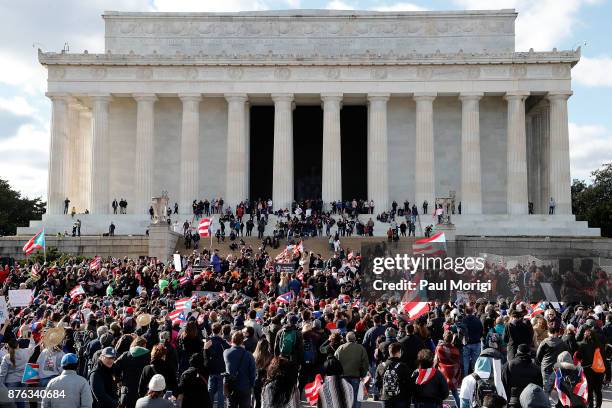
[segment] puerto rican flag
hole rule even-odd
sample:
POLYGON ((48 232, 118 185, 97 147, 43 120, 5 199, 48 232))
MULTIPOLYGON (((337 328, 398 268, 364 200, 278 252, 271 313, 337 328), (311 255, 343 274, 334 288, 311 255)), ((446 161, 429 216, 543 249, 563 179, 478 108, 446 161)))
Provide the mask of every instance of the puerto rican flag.
POLYGON ((188 283, 191 280, 189 276, 183 276, 179 278, 179 283, 180 285, 184 285, 188 283))
POLYGON ((45 239, 44 228, 43 230, 30 239, 24 246, 23 250, 27 256, 38 249, 45 249, 46 243, 45 239))
POLYGON ((429 312, 429 302, 414 301, 402 302, 404 313, 408 314, 410 320, 414 320, 418 318, 428 312, 429 312))
POLYGON ((290 291, 277 297, 276 301, 285 304, 290 304, 293 299, 294 294, 293 291, 290 291))
POLYGON ((305 385, 305 396, 307 400, 308 404, 313 406, 317 405, 319 391, 323 383, 321 375, 317 374, 313 382, 309 383, 305 385))
POLYGON ((89 263, 89 269, 92 270, 97 270, 101 268, 101 257, 99 256, 95 256, 89 263))
POLYGON ((168 316, 174 325, 175 324, 181 324, 185 322, 186 320, 186 316, 184 311, 182 310, 176 310, 168 314, 168 316))
POLYGON ((207 237, 212 235, 213 222, 213 218, 209 218, 203 218, 199 221, 198 226, 198 234, 202 237, 207 237))
POLYGON ((416 384, 421 385, 426 383, 435 376, 436 369, 432 367, 432 368, 423 369, 419 369, 418 372, 418 376, 416 382, 416 384))
POLYGON ((413 245, 413 255, 419 255, 421 254, 426 255, 431 255, 435 256, 442 255, 446 253, 446 241, 444 232, 439 232, 430 237, 417 240, 415 242, 413 245))
POLYGON ((76 286, 69 292, 71 299, 74 299, 79 296, 85 294, 85 292, 81 285, 80 284, 76 286))
POLYGON ((180 311, 182 311, 187 310, 187 311, 191 310, 192 306, 193 299, 191 298, 180 298, 182 299, 178 299, 175 303, 175 310, 180 311))

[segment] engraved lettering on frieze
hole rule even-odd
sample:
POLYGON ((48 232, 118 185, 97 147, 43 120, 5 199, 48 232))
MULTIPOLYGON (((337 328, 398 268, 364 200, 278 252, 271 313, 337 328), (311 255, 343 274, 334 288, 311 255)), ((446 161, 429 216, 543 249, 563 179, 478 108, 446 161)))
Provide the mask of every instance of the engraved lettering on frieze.
POLYGON ((426 80, 431 78, 432 76, 432 69, 429 67, 419 67, 417 70, 417 77, 420 79, 426 80))
POLYGON ((92 74, 95 79, 103 79, 106 77, 107 73, 106 68, 94 68, 92 74))
POLYGON ((339 68, 335 67, 330 67, 326 69, 325 74, 328 79, 330 79, 334 80, 339 78, 341 73, 339 68))
POLYGON ((240 79, 243 75, 243 69, 239 67, 231 67, 228 71, 228 75, 231 79, 235 80, 240 79))
POLYGON ((143 67, 145 68, 140 68, 138 72, 138 77, 142 79, 151 79, 153 75, 153 71, 152 69, 148 67, 143 67))
POLYGON ((291 74, 291 72, 289 68, 285 67, 280 67, 282 68, 276 68, 274 72, 274 77, 277 79, 286 80, 290 78, 291 74))
POLYGON ((381 80, 387 78, 388 73, 386 68, 382 67, 378 67, 371 70, 371 76, 374 80, 375 79, 381 80))
POLYGON ((192 68, 186 68, 183 72, 183 74, 186 80, 187 79, 192 80, 197 78, 198 76, 198 72, 196 68, 190 67, 192 68))
POLYGON ((480 77, 481 73, 480 67, 476 66, 471 66, 468 68, 467 75, 469 79, 477 79, 480 77))
POLYGON ((523 78, 526 76, 527 72, 527 67, 523 65, 516 65, 511 68, 511 74, 512 78, 523 78))

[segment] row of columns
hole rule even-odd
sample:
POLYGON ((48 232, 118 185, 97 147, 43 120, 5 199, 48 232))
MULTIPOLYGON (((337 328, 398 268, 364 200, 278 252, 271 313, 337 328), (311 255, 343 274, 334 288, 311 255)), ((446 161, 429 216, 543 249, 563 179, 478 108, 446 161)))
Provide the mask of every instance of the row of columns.
MULTIPOLYGON (((80 200, 95 214, 108 213, 110 200, 109 187, 110 154, 109 133, 109 111, 110 95, 91 95, 92 112, 74 103, 74 99, 65 94, 48 94, 52 101, 52 127, 49 172, 48 209, 49 214, 61 214, 65 196, 87 195, 80 200), (69 187, 69 181, 74 178, 79 180, 69 187), (85 135, 89 125, 90 137, 85 135)), ((529 92, 509 92, 503 97, 507 102, 507 214, 526 214, 528 210, 528 194, 525 113, 525 102, 529 92)), ((461 200, 463 214, 482 214, 482 188, 479 104, 483 93, 461 93, 459 97, 462 104, 461 147, 461 200)), ((226 189, 226 203, 234 205, 248 197, 249 170, 248 97, 246 93, 225 94, 228 105, 226 189)), ((571 93, 549 93, 550 109, 550 140, 547 160, 548 165, 548 192, 556 201, 558 214, 571 214, 567 101, 571 93)), ((368 196, 380 210, 389 208, 387 112, 388 93, 373 93, 368 95, 368 196)), ((292 115, 294 95, 288 94, 271 94, 275 109, 273 167, 273 200, 275 208, 289 207, 293 199, 293 132, 292 115)), ((144 214, 149 207, 153 186, 154 106, 157 97, 152 94, 133 94, 137 104, 136 146, 134 166, 135 182, 135 212, 144 214)), ((202 94, 179 94, 182 104, 180 183, 180 209, 189 211, 192 201, 199 196, 199 148, 200 130, 199 106, 202 94)), ((437 93, 415 93, 416 111, 415 198, 417 203, 435 200, 434 123, 433 106, 437 93)), ((322 198, 325 203, 342 198, 340 115, 343 93, 322 93, 323 114, 323 139, 322 198)))

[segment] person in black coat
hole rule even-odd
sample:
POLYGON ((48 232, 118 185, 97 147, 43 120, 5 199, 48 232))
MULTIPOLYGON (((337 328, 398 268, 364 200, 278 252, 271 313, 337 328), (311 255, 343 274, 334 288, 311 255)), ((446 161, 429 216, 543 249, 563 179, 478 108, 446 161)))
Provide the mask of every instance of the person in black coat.
POLYGON ((526 386, 531 383, 541 386, 543 386, 542 376, 539 368, 534 363, 531 357, 531 351, 529 346, 525 344, 521 344, 518 348, 517 352, 513 359, 504 365, 502 372, 502 382, 504 386, 506 394, 509 398, 508 405, 509 408, 521 408, 520 397, 521 393, 526 386))
POLYGON ((381 391, 380 398, 384 403, 384 408, 392 408, 398 406, 410 406, 411 394, 411 390, 410 377, 411 371, 405 363, 401 359, 402 347, 400 343, 395 342, 388 346, 388 352, 390 357, 384 362, 378 365, 376 372, 375 381, 378 388, 381 391), (395 395, 389 395, 385 389, 383 380, 385 373, 388 369, 394 370, 397 375, 400 394, 395 395))
POLYGON ((407 335, 400 340, 400 343, 402 347, 402 354, 401 356, 402 360, 408 367, 412 371, 417 367, 416 363, 417 355, 419 351, 426 348, 425 345, 419 336, 415 334, 414 324, 408 323, 405 328, 407 335))
POLYGON ((111 347, 107 347, 101 351, 99 359, 92 370, 89 375, 89 380, 96 408, 117 408, 119 404, 119 399, 113 375, 112 367, 114 363, 116 355, 115 350, 111 347))
POLYGON ((516 353, 519 345, 524 344, 531 347, 533 343, 533 329, 530 323, 525 321, 522 316, 522 312, 516 310, 512 312, 512 319, 505 329, 503 339, 507 346, 507 357, 508 361, 511 361, 516 353))
POLYGON ((140 378, 139 389, 139 396, 143 397, 147 394, 149 381, 155 374, 159 374, 164 377, 166 384, 166 390, 175 393, 177 388, 176 374, 166 361, 166 355, 167 351, 164 345, 160 344, 154 346, 151 355, 151 364, 144 367, 140 378))
POLYGON ((150 363, 150 354, 149 350, 145 348, 146 344, 146 340, 141 337, 136 337, 133 341, 128 351, 123 353, 116 361, 114 367, 116 371, 120 376, 122 385, 120 395, 120 403, 126 408, 134 408, 139 394, 139 383, 144 367, 150 363))
POLYGON ((196 353, 191 356, 189 360, 189 367, 181 376, 178 385, 178 389, 177 393, 181 408, 213 408, 206 384, 207 375, 204 365, 204 358, 202 353, 196 353))
POLYGON ((417 407, 421 405, 429 407, 442 407, 443 401, 449 396, 449 389, 447 381, 441 372, 433 367, 433 353, 428 349, 424 349, 418 352, 417 359, 418 369, 414 371, 411 377, 412 396, 414 404, 417 407))

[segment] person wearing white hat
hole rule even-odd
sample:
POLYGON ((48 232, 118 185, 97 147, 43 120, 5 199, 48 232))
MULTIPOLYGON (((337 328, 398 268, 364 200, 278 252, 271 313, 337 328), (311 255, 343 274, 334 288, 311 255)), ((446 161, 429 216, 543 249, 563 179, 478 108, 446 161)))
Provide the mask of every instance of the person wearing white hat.
POLYGON ((174 404, 169 400, 164 398, 164 392, 166 388, 166 382, 164 378, 161 374, 155 374, 150 380, 148 386, 148 392, 146 396, 138 399, 136 403, 136 408, 174 408, 174 404))

